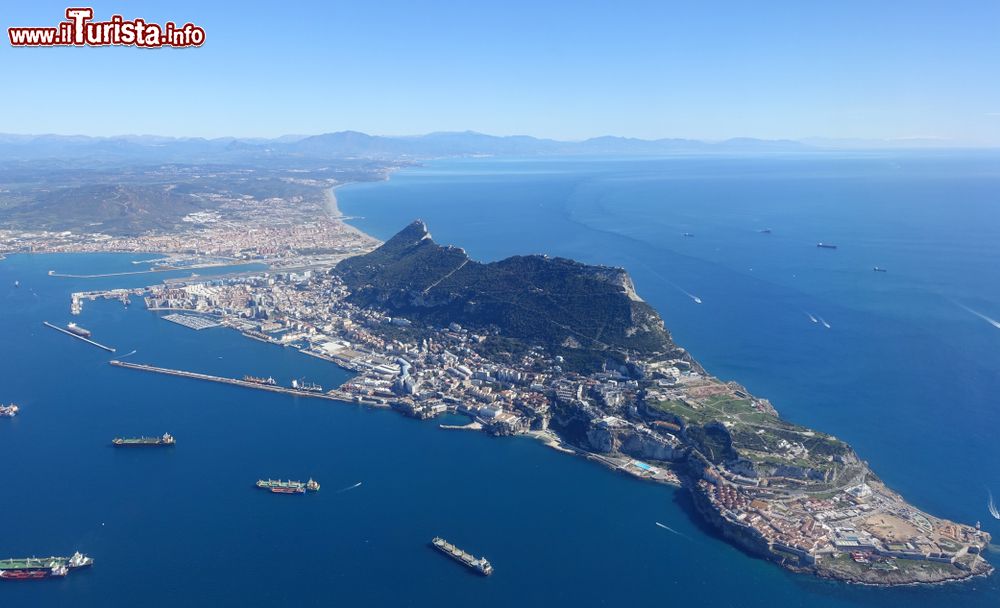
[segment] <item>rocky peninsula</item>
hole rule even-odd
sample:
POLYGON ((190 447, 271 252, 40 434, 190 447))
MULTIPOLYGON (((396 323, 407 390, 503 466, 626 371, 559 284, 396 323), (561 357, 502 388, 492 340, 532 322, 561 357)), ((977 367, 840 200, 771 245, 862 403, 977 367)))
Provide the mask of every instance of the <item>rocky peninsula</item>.
POLYGON ((563 450, 581 454, 642 478, 684 485, 700 515, 735 545, 795 571, 851 582, 885 585, 944 582, 987 574, 994 570, 982 555, 992 538, 983 530, 923 513, 885 486, 848 444, 833 436, 782 420, 772 404, 736 383, 716 379, 674 341, 658 313, 639 296, 626 270, 543 256, 518 256, 486 264, 470 259, 463 249, 437 244, 419 219, 374 250, 347 258, 323 272, 272 272, 207 282, 194 281, 149 288, 145 299, 150 308, 188 309, 213 314, 252 337, 290 345, 358 372, 357 376, 328 395, 347 401, 390 408, 424 420, 450 411, 470 416, 475 428, 495 435, 532 434, 563 450))

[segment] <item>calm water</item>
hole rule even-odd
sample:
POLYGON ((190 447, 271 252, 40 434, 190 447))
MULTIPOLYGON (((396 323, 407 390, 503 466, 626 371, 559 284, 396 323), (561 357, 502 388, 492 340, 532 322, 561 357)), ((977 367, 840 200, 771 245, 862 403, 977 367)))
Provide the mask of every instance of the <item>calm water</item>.
MULTIPOLYGON (((682 604, 730 606, 997 606, 998 577, 939 588, 866 589, 795 576, 745 555, 703 530, 689 514, 682 493, 618 475, 523 439, 495 439, 402 418, 396 414, 113 368, 106 353, 40 325, 69 322, 69 292, 148 283, 152 276, 75 280, 46 277, 49 268, 70 273, 133 270, 130 260, 149 256, 12 256, 0 264, 1 400, 21 403, 21 416, 0 422, 0 455, 8 464, 1 496, 0 556, 67 554, 79 548, 97 559, 95 568, 58 580, 0 585, 0 606, 178 606, 302 605, 306 606, 547 605, 601 606, 682 604), (490 557, 498 571, 489 580, 476 577, 425 547, 435 533, 490 557), (324 483, 320 493, 304 497, 267 495, 251 485, 259 476, 311 477, 324 483), (175 449, 124 451, 107 447, 113 435, 166 432, 178 438, 175 449), (655 526, 657 520, 681 532, 677 536, 655 526)), ((387 183, 338 190, 342 208, 370 233, 385 238, 415 217, 423 217, 438 240, 462 245, 481 260, 528 252, 544 252, 630 268, 641 293, 660 310, 676 338, 718 375, 740 381, 771 399, 788 418, 831 431, 851 441, 885 479, 922 507, 965 522, 985 518, 986 487, 1000 494, 1000 449, 996 434, 1000 332, 962 307, 1000 318, 998 165, 990 159, 879 159, 824 161, 447 162, 397 175, 387 183), (810 323, 805 312, 825 317, 832 329, 810 323), (818 240, 838 243, 838 251, 816 250, 818 240), (703 298, 698 307, 681 290, 703 298)), ((216 328, 197 332, 159 319, 136 303, 88 302, 78 322, 133 361, 229 375, 270 374, 283 383, 299 377, 333 386, 349 376, 325 362, 216 328)))

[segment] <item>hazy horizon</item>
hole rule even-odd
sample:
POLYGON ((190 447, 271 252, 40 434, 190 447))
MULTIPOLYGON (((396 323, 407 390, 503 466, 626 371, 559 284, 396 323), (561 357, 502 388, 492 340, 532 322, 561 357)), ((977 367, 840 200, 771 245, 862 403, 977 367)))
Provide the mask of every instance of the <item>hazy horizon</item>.
POLYGON ((989 150, 1000 149, 1000 144, 962 142, 938 138, 903 137, 893 138, 858 138, 810 136, 791 138, 762 138, 738 135, 717 139, 686 138, 669 136, 655 139, 617 135, 608 133, 580 139, 549 138, 527 133, 497 134, 468 129, 457 131, 438 131, 423 133, 370 133, 353 129, 345 129, 340 131, 307 133, 287 133, 276 136, 250 135, 246 136, 230 135, 211 136, 182 134, 168 135, 157 133, 131 133, 89 134, 74 132, 28 132, 0 131, 0 137, 23 138, 27 139, 53 137, 70 139, 83 138, 102 140, 127 139, 159 139, 177 141, 210 141, 230 140, 250 142, 273 142, 290 143, 314 137, 354 133, 370 137, 401 140, 426 138, 437 135, 467 135, 501 139, 508 138, 528 138, 543 142, 553 142, 565 144, 577 144, 600 139, 615 139, 642 143, 667 142, 672 141, 708 144, 724 144, 729 142, 752 141, 767 143, 789 142, 817 149, 848 150, 852 149, 973 150, 989 150))
MULTIPOLYGON (((16 48, 0 44, 0 62, 16 93, 6 97, 0 132, 81 134, 154 133, 166 136, 273 138, 292 133, 316 134, 349 130, 373 133, 401 134, 466 131, 577 141, 608 134, 645 139, 677 138, 716 141, 737 137, 771 139, 847 138, 895 141, 928 140, 947 146, 1000 146, 1000 83, 990 75, 1000 48, 993 26, 1000 16, 1000 4, 972 0, 948 7, 932 2, 912 2, 901 6, 850 1, 829 5, 776 2, 763 5, 726 2, 668 6, 652 1, 612 7, 601 3, 506 3, 502 6, 390 3, 375 6, 307 2, 276 12, 272 3, 244 2, 239 10, 188 1, 165 4, 145 0, 92 3, 97 21, 115 14, 157 22, 195 23, 207 31, 205 45, 190 49, 82 48, 16 48)), ((3 26, 51 26, 63 19, 66 3, 44 0, 4 11, 3 26)))

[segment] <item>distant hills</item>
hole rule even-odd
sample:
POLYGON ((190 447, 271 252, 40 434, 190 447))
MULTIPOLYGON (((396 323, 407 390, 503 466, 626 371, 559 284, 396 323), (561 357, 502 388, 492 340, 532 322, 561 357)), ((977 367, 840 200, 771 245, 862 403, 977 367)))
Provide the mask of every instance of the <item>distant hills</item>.
POLYGON ((534 156, 652 156, 688 155, 748 155, 820 153, 832 150, 922 149, 960 147, 948 140, 925 138, 885 140, 867 139, 808 138, 803 140, 738 138, 712 142, 691 139, 671 138, 649 140, 614 136, 602 136, 579 141, 563 141, 525 136, 496 136, 471 131, 457 132, 439 132, 413 136, 382 136, 353 131, 341 131, 316 135, 290 135, 274 138, 179 138, 150 135, 128 135, 108 137, 0 134, 0 161, 24 161, 46 159, 84 159, 108 162, 135 162, 234 163, 253 161, 291 161, 335 159, 418 160, 446 157, 477 156, 529 157, 534 156))
POLYGON ((524 136, 496 136, 473 132, 441 132, 415 136, 381 136, 352 131, 342 131, 310 136, 287 136, 271 139, 247 138, 175 138, 145 135, 132 135, 108 137, 0 134, 0 160, 18 160, 94 158, 105 160, 135 160, 187 162, 219 162, 271 158, 322 158, 419 159, 454 156, 537 156, 723 154, 802 152, 817 148, 797 141, 739 138, 716 142, 708 142, 689 139, 665 139, 649 140, 607 136, 578 141, 561 141, 524 136))
POLYGON ((307 153, 341 155, 442 156, 467 155, 528 156, 537 155, 649 155, 691 153, 719 153, 753 151, 801 151, 810 147, 799 142, 788 140, 765 140, 742 138, 713 143, 687 139, 668 139, 648 140, 607 136, 578 141, 562 141, 524 136, 496 136, 473 132, 445 132, 409 137, 374 136, 351 131, 306 137, 289 145, 289 149, 307 153))

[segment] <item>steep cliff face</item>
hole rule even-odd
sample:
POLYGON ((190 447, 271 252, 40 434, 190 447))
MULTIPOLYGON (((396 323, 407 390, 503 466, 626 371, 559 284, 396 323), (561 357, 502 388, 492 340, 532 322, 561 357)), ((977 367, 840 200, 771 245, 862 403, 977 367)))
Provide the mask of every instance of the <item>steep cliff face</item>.
POLYGON ((662 461, 671 461, 676 460, 684 454, 683 446, 675 440, 631 425, 618 428, 610 428, 599 425, 592 425, 587 429, 586 436, 588 447, 596 452, 605 453, 621 453, 640 459, 662 461))
POLYGON ((638 433, 632 432, 620 438, 620 451, 636 458, 641 459, 663 461, 671 461, 676 460, 682 456, 684 452, 683 447, 662 437, 654 436, 647 433, 638 433))
POLYGON ((498 330, 503 337, 544 345, 561 354, 590 353, 621 359, 631 354, 675 353, 676 349, 658 314, 636 294, 631 278, 623 269, 587 265, 567 259, 542 256, 517 256, 484 265, 469 258, 463 249, 435 244, 423 222, 415 221, 372 253, 344 260, 335 269, 351 290, 351 300, 358 305, 379 307, 394 315, 441 326, 454 321, 473 330, 498 330))

